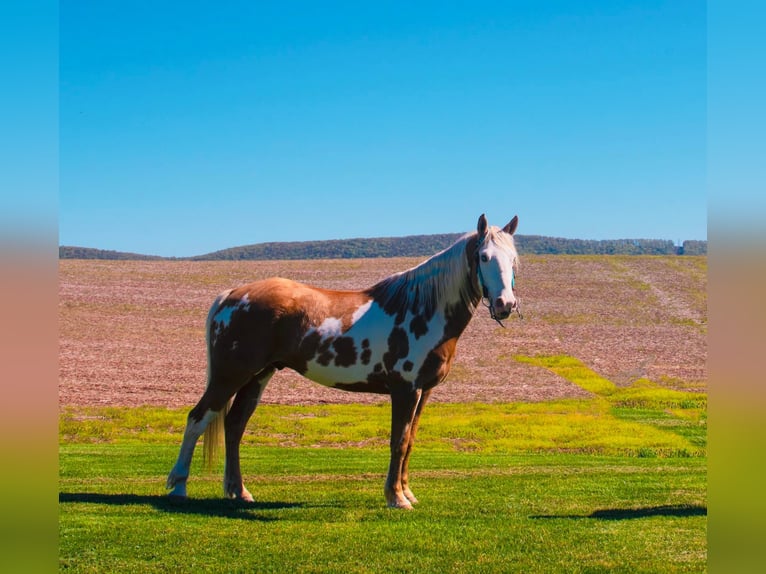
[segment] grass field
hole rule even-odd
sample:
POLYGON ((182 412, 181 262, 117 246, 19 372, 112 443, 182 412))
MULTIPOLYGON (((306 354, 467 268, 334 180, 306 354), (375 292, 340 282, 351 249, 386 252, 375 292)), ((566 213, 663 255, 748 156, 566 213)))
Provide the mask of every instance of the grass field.
POLYGON ((413 487, 421 502, 412 513, 387 509, 381 492, 387 463, 388 411, 387 405, 262 405, 250 422, 243 446, 243 473, 257 501, 250 505, 221 499, 221 467, 207 473, 196 458, 189 484, 190 500, 175 502, 164 495, 164 480, 176 456, 187 409, 70 406, 62 408, 60 419, 60 569, 75 572, 612 572, 704 572, 707 553, 706 393, 671 389, 644 378, 618 387, 572 356, 516 356, 513 361, 542 368, 587 391, 588 397, 525 403, 436 403, 426 408, 411 467, 413 487))

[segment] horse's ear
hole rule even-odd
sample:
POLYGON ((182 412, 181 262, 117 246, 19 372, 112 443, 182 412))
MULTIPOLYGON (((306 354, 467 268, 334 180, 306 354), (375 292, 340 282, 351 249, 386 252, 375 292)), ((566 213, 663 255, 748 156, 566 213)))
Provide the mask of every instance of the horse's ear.
POLYGON ((482 238, 486 236, 488 228, 488 223, 485 214, 482 214, 479 218, 477 226, 477 230, 479 238, 482 238))
POLYGON ((503 228, 503 231, 508 234, 513 235, 518 225, 518 217, 516 214, 511 221, 503 228))

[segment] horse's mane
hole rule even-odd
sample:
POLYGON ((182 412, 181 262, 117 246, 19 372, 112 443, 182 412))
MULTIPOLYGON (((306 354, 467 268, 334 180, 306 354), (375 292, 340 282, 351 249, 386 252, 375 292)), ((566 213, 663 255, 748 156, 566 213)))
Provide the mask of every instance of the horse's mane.
POLYGON ((402 322, 408 310, 415 315, 421 315, 427 321, 435 314, 439 301, 447 300, 462 301, 472 313, 476 305, 475 289, 470 278, 470 262, 465 251, 470 240, 476 237, 476 232, 470 232, 458 239, 454 244, 412 268, 387 277, 369 289, 370 293, 389 314, 397 314, 397 322, 402 322))

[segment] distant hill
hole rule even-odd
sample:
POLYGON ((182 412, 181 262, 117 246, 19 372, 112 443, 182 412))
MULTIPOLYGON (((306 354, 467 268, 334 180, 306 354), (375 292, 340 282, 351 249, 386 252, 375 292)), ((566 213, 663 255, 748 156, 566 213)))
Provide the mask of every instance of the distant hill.
POLYGON ((431 255, 453 244, 462 234, 454 233, 452 234, 420 235, 401 237, 375 238, 358 238, 338 240, 264 243, 231 248, 190 258, 196 260, 261 260, 265 259, 276 260, 368 258, 391 257, 414 257, 431 255))
MULTIPOLYGON (((451 245, 463 234, 458 233, 442 234, 379 238, 359 238, 336 240, 293 242, 272 242, 234 247, 198 256, 183 258, 170 258, 81 247, 59 246, 59 259, 153 260, 170 259, 197 260, 282 260, 405 257, 427 257, 451 245)), ((521 254, 559 254, 582 255, 604 254, 625 255, 707 255, 707 241, 690 240, 677 247, 671 240, 641 239, 595 240, 569 239, 530 235, 516 235, 516 244, 521 254)))
POLYGON ((157 260, 172 259, 159 256, 137 254, 133 253, 108 250, 103 250, 94 248, 70 246, 59 246, 59 259, 90 259, 113 260, 157 260))

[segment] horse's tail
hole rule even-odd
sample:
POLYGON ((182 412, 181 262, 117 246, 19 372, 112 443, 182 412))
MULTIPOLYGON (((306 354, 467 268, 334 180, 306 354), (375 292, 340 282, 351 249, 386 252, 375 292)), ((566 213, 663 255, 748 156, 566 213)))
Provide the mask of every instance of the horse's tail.
POLYGON ((211 470, 217 461, 219 456, 222 443, 224 424, 224 420, 230 405, 230 400, 227 404, 207 426, 204 433, 203 465, 207 470, 211 470))
MULTIPOLYGON (((218 458, 223 440, 224 419, 231 405, 230 399, 225 406, 219 411, 217 416, 206 426, 204 433, 203 465, 207 470, 211 470, 218 458)), ((227 290, 218 295, 210 309, 206 321, 205 331, 207 354, 207 384, 208 388, 212 383, 211 362, 211 341, 210 336, 212 319, 222 303, 226 298, 230 294, 231 290, 227 290)))

